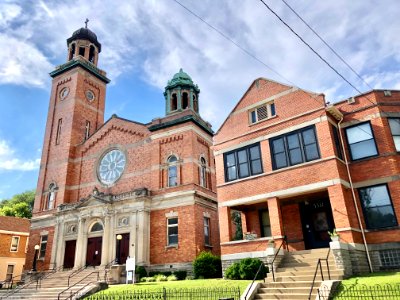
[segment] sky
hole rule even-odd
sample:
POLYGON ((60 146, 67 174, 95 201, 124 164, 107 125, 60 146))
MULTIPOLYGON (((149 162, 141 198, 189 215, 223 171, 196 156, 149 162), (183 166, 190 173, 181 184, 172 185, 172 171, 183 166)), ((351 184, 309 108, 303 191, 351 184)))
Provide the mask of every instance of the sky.
POLYGON ((165 115, 163 92, 168 80, 181 68, 190 75, 201 91, 199 99, 200 115, 211 123, 215 132, 253 81, 260 76, 326 95, 326 100, 333 103, 375 88, 400 89, 400 17, 400 5, 397 0, 344 0, 326 1, 304 0, 285 0, 362 78, 360 79, 322 43, 281 0, 263 0, 357 89, 350 86, 313 53, 258 0, 177 0, 221 33, 219 33, 191 14, 174 0, 148 0, 134 1, 96 0, 86 1, 0 0, 0 199, 6 199, 17 193, 36 188, 51 86, 49 74, 57 65, 65 64, 67 57, 66 39, 89 19, 88 27, 95 32, 102 47, 98 66, 106 72, 111 81, 107 88, 105 120, 115 113, 121 117, 144 123, 165 115))

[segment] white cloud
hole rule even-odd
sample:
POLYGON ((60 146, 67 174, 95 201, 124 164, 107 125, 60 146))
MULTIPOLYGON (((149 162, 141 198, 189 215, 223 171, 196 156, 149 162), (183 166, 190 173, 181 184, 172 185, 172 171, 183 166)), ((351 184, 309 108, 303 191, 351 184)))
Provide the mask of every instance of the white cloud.
POLYGON ((39 158, 32 160, 23 160, 19 158, 15 157, 15 152, 9 145, 6 140, 0 140, 0 170, 4 170, 11 171, 9 170, 24 171, 29 171, 38 169, 40 164, 40 160, 39 158))

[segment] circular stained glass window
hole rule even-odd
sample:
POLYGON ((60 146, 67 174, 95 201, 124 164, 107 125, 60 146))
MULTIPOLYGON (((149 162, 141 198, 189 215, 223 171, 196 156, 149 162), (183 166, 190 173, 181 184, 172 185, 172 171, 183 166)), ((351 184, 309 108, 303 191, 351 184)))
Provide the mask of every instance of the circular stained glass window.
POLYGON ((112 184, 118 180, 121 176, 125 168, 126 164, 126 158, 124 153, 118 149, 114 149, 106 153, 101 160, 98 168, 98 172, 99 180, 104 184, 108 185, 112 184))

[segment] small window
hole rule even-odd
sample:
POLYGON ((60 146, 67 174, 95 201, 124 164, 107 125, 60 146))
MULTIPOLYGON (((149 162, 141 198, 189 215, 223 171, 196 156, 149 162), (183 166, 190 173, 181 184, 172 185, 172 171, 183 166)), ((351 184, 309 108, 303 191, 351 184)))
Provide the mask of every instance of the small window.
POLYGON ((49 187, 49 190, 47 198, 47 209, 49 210, 54 208, 55 196, 55 186, 52 182, 49 187))
POLYGON ((273 116, 275 116, 276 112, 275 111, 275 106, 273 102, 271 103, 265 104, 258 107, 250 111, 250 123, 256 123, 263 120, 267 119, 273 116))
POLYGON ((168 245, 177 245, 178 243, 178 218, 171 218, 167 219, 167 229, 168 241, 168 245))
POLYGON ((62 119, 59 119, 58 122, 56 136, 56 145, 59 145, 60 141, 61 133, 62 123, 62 119))
POLYGON ((96 223, 92 225, 90 232, 98 232, 103 230, 103 227, 101 223, 97 222, 96 223))
POLYGON ((369 122, 358 124, 358 125, 346 128, 347 139, 350 150, 351 159, 356 160, 364 158, 371 157, 378 155, 378 153, 372 131, 371 125, 369 122))
POLYGON ((86 121, 85 128, 85 140, 87 140, 89 138, 90 134, 90 121, 86 121))
POLYGON ((84 56, 85 54, 85 48, 83 47, 79 47, 79 54, 80 56, 84 56))
POLYGON ((184 92, 182 95, 182 109, 184 109, 188 108, 189 104, 189 102, 188 93, 184 92))
POLYGON ((400 152, 400 118, 389 118, 388 120, 393 138, 395 146, 397 152, 400 152))
POLYGON ((168 170, 168 187, 178 186, 177 185, 177 167, 176 162, 177 164, 177 160, 176 156, 173 155, 168 158, 168 165, 169 163, 168 170))
POLYGON ((261 210, 260 212, 260 216, 261 236, 264 237, 268 237, 272 236, 271 231, 270 219, 268 210, 261 210))
POLYGON ((71 46, 69 56, 69 60, 71 60, 75 55, 75 44, 74 42, 71 46))
POLYGON ((18 236, 13 236, 11 240, 11 243, 10 252, 17 252, 18 250, 19 243, 20 237, 18 236))
POLYGON ((320 158, 319 150, 314 126, 312 126, 283 135, 277 137, 270 140, 270 144, 273 166, 274 170, 318 159, 320 158))
POLYGON ((203 187, 207 187, 207 179, 206 166, 206 162, 204 158, 202 157, 201 156, 200 163, 200 185, 203 187))
POLYGON ((95 55, 95 49, 93 45, 90 46, 89 55, 89 61, 92 63, 94 63, 95 55))
POLYGON ((387 184, 382 184, 384 185, 380 185, 369 187, 359 189, 359 193, 360 199, 363 209, 365 221, 368 229, 377 229, 397 226, 397 221, 393 206, 388 189, 387 184))
POLYGON ((44 235, 42 236, 41 237, 39 254, 39 258, 42 259, 45 257, 47 244, 48 236, 49 235, 44 235))
POLYGON ((206 246, 210 246, 211 245, 210 230, 210 218, 206 217, 204 217, 204 232, 205 244, 206 246))
POLYGON ((7 271, 5 280, 6 282, 10 282, 12 280, 14 271, 14 265, 7 265, 7 271))
POLYGON ((255 175, 263 173, 262 165, 260 148, 260 144, 258 143, 224 154, 224 159, 225 177, 226 181, 230 181, 255 175))
POLYGON ((171 111, 173 111, 177 110, 177 97, 176 93, 174 93, 172 94, 171 103, 171 111))

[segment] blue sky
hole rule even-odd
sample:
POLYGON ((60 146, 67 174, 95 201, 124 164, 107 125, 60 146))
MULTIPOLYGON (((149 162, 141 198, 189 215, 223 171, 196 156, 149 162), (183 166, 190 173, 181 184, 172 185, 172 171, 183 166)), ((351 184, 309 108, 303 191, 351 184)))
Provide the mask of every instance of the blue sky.
MULTIPOLYGON (((89 28, 95 32, 102 44, 99 65, 112 81, 108 86, 106 105, 106 120, 114 113, 122 117, 142 122, 164 115, 163 90, 168 80, 182 67, 200 87, 200 114, 217 129, 254 79, 264 77, 284 82, 291 82, 304 89, 324 93, 328 101, 336 102, 357 93, 324 64, 292 34, 257 0, 204 1, 178 0, 188 7, 265 63, 285 77, 280 78, 263 65, 244 53, 185 10, 172 0, 114 1, 101 0, 81 1, 0 0, 0 165, 0 199, 8 198, 14 194, 36 187, 48 105, 51 81, 48 75, 56 66, 65 63, 67 54, 66 39, 89 18, 89 28)), ((400 38, 400 4, 395 0, 334 1, 286 0, 363 78, 370 86, 377 88, 400 89, 400 38)), ((264 0, 337 69, 362 92, 370 89, 333 55, 327 47, 279 0, 264 0)))

